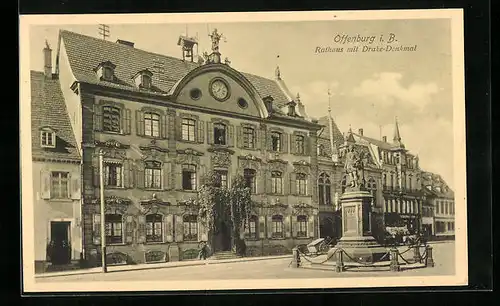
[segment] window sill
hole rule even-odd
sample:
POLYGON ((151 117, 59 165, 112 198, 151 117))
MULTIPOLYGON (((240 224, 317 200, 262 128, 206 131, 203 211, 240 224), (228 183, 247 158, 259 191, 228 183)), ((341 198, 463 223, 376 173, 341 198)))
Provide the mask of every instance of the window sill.
POLYGON ((160 242, 145 242, 144 245, 161 245, 167 243, 164 241, 160 242))
POLYGON ((125 189, 125 187, 115 186, 105 186, 105 189, 113 190, 114 189, 120 190, 125 189))
POLYGON ((184 143, 191 144, 197 144, 200 143, 195 140, 192 140, 178 139, 177 141, 184 143))
POLYGON ((106 247, 111 246, 124 246, 128 244, 123 242, 121 243, 106 243, 106 247))
POLYGON ((53 202, 70 202, 74 200, 70 198, 49 198, 51 199, 46 199, 53 202))
POLYGON ((136 135, 139 136, 142 138, 148 139, 161 140, 165 140, 169 138, 166 138, 159 136, 142 135, 141 135, 136 135))
POLYGON ((116 132, 110 131, 98 130, 100 131, 95 131, 103 134, 118 135, 124 135, 124 133, 122 132, 116 132))
POLYGON ((144 188, 145 191, 162 191, 165 189, 159 188, 144 188))

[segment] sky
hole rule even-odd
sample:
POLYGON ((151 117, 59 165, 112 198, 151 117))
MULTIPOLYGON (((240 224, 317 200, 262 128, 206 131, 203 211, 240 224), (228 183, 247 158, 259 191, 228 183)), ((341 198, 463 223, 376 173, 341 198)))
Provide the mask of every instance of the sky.
MULTIPOLYGON (((109 24, 110 35, 107 40, 114 41, 122 39, 134 42, 136 48, 181 58, 180 48, 177 44, 178 36, 187 32, 189 36, 199 36, 199 54, 210 51, 211 42, 207 34, 215 28, 226 37, 220 44, 220 51, 223 58, 228 57, 234 69, 274 79, 275 67, 279 65, 282 78, 294 96, 299 93, 308 115, 314 117, 325 116, 330 102, 333 117, 342 132, 347 132, 350 127, 355 131, 362 127, 366 136, 378 139, 385 135, 391 141, 393 137, 395 117, 398 121, 402 141, 410 152, 419 156, 421 167, 425 170, 440 174, 451 188, 453 188, 453 120, 451 42, 451 25, 448 19, 418 19, 414 20, 355 20, 195 24, 109 24), (397 40, 392 44, 417 47, 415 51, 385 52, 360 52, 364 43, 337 43, 335 37, 376 36, 375 42, 369 46, 385 46, 391 32, 397 40), (344 52, 316 52, 318 48, 344 47, 344 52), (358 52, 345 52, 348 48, 356 45, 360 48, 358 52), (380 34, 385 38, 384 44, 379 41, 380 34), (328 87, 331 93, 329 100, 328 87)), ((81 25, 33 26, 30 30, 30 69, 43 71, 43 50, 46 39, 53 50, 53 64, 57 53, 58 31, 63 29, 99 38, 99 26, 97 21, 95 25, 81 25)))

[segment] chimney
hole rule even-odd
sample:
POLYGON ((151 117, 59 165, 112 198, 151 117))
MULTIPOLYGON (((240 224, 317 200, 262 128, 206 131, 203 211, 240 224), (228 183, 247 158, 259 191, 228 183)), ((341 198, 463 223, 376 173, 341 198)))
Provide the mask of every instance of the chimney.
POLYGON ((383 136, 382 138, 383 142, 387 142, 387 136, 383 136))
POLYGON ((116 42, 116 43, 130 47, 134 48, 132 47, 134 47, 134 43, 129 41, 118 39, 116 42))
POLYGON ((49 45, 47 41, 45 41, 46 45, 47 46, 43 49, 44 57, 44 71, 45 77, 50 78, 52 78, 52 50, 49 45))
POLYGON ((358 134, 361 136, 363 136, 363 129, 361 128, 359 129, 358 130, 358 134))

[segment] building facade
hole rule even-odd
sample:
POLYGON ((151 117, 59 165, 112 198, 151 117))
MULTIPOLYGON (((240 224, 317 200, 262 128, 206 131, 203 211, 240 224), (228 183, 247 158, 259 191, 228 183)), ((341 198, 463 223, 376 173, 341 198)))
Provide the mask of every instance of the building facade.
POLYGON ((426 195, 425 204, 426 210, 427 210, 425 223, 426 231, 432 238, 439 239, 454 238, 455 234, 455 208, 454 193, 445 182, 440 175, 429 172, 423 172, 423 187, 426 195))
MULTIPOLYGON (((52 75, 52 68, 49 60, 45 66, 45 72, 31 71, 31 101, 33 188, 34 240, 35 272, 45 271, 48 266, 70 264, 79 260, 82 252, 81 205, 81 158, 78 150, 58 79, 52 75)), ((50 48, 44 48, 44 58, 50 59, 50 48)))
POLYGON ((82 177, 83 203, 83 242, 85 258, 100 260, 100 170, 98 155, 103 152, 104 162, 106 242, 110 260, 116 263, 184 260, 196 256, 199 242, 211 240, 215 252, 231 250, 231 232, 227 229, 211 234, 198 217, 198 208, 194 204, 201 177, 210 171, 218 173, 221 183, 229 187, 236 174, 243 176, 251 190, 254 207, 244 238, 248 255, 277 254, 289 253, 293 246, 307 243, 318 237, 318 175, 317 134, 322 125, 306 116, 304 105, 290 94, 277 67, 273 80, 237 71, 226 61, 222 64, 215 32, 212 53, 201 62, 195 62, 192 56, 192 40, 183 36, 179 39, 184 56, 183 60, 137 49, 133 43, 125 41, 111 42, 61 30, 55 70, 59 78, 77 143, 81 146, 83 165, 82 177))

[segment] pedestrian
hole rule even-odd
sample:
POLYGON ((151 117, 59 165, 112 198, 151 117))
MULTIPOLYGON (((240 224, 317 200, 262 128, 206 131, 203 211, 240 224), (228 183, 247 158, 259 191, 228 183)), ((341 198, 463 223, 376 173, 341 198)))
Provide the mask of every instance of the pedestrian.
POLYGON ((206 259, 208 255, 208 246, 206 242, 202 242, 202 244, 199 253, 199 257, 200 261, 201 259, 206 260, 206 259))

